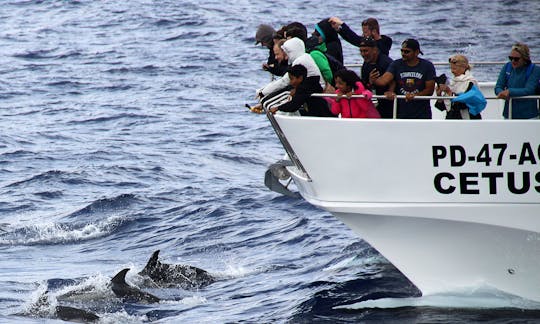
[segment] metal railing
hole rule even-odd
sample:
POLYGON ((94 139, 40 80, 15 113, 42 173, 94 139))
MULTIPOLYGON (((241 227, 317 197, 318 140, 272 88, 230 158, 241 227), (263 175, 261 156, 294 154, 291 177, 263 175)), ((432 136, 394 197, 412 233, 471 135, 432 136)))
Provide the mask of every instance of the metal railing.
MULTIPOLYGON (((469 62, 469 65, 475 66, 490 65, 498 65, 503 66, 509 61, 480 61, 476 62, 469 62)), ((364 64, 362 63, 349 63, 344 65, 346 66, 344 67, 360 67, 364 64)), ((449 65, 449 62, 439 61, 441 62, 433 62, 431 63, 437 66, 444 66, 449 65)), ((535 64, 540 64, 540 62, 531 62, 535 64)))
POLYGON ((299 169, 303 174, 307 181, 312 181, 309 175, 300 160, 297 156, 294 150, 290 144, 274 116, 269 109, 262 105, 266 115, 270 122, 277 136, 290 159, 297 169, 299 169))
MULTIPOLYGON (((398 99, 406 99, 406 95, 396 95, 391 99, 390 99, 383 95, 373 95, 372 98, 390 100, 393 100, 393 119, 397 119, 398 99)), ((518 100, 535 99, 540 100, 540 95, 532 95, 534 96, 529 96, 511 97, 505 100, 510 101, 509 102, 508 109, 508 119, 512 119, 512 104, 513 100, 518 100)), ((455 98, 455 96, 416 96, 411 100, 426 100, 445 99, 449 100, 455 98)), ((315 93, 310 96, 317 97, 325 97, 336 98, 339 96, 336 94, 315 93)), ((504 100, 499 98, 495 96, 485 96, 485 100, 504 100)), ((362 95, 353 95, 348 98, 366 98, 362 95)), ((342 97, 342 99, 348 99, 343 97, 342 97)))

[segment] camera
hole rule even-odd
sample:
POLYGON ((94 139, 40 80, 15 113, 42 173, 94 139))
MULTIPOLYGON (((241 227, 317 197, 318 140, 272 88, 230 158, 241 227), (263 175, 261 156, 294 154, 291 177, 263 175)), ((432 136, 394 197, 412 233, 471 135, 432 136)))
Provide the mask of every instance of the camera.
POLYGON ((441 76, 435 76, 434 78, 435 82, 439 85, 446 84, 447 80, 447 76, 444 74, 439 75, 441 76))

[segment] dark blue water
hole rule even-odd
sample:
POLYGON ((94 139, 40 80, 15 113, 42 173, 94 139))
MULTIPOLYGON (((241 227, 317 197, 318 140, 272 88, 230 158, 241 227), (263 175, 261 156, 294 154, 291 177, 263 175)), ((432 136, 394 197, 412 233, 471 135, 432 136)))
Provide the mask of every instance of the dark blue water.
MULTIPOLYGON (((269 191, 262 185, 265 168, 284 154, 265 116, 249 114, 243 106, 254 101, 255 90, 270 79, 260 68, 268 52, 254 46, 255 27, 264 22, 277 27, 294 20, 304 22, 311 31, 314 23, 329 15, 339 16, 359 32, 361 20, 373 15, 381 20, 382 32, 394 38, 393 57, 397 57, 400 41, 411 36, 419 38, 426 57, 440 62, 456 51, 464 52, 474 61, 504 61, 514 40, 529 43, 534 60, 540 56, 540 1, 497 1, 493 4, 463 1, 378 1, 343 1, 338 3, 314 1, 182 1, 4 1, 0 7, 0 272, 0 322, 42 322, 54 307, 32 311, 37 299, 48 289, 53 307, 58 296, 67 291, 91 286, 99 292, 92 301, 76 301, 77 306, 95 311, 104 323, 157 321, 174 323, 277 322, 307 323, 320 322, 348 322, 431 323, 495 321, 501 323, 540 321, 540 311, 515 307, 482 308, 446 306, 411 306, 395 308, 334 308, 370 299, 419 296, 419 292, 384 258, 327 212, 314 208, 301 199, 285 198, 269 191), (128 281, 135 286, 141 283, 137 275, 155 249, 160 249, 163 262, 198 266, 212 273, 219 281, 195 292, 181 289, 146 289, 163 300, 153 306, 119 302, 106 287, 112 275, 129 266, 128 281)), ((346 63, 361 62, 357 49, 343 42, 346 63)), ((479 77, 493 80, 495 71, 477 71, 479 77)))

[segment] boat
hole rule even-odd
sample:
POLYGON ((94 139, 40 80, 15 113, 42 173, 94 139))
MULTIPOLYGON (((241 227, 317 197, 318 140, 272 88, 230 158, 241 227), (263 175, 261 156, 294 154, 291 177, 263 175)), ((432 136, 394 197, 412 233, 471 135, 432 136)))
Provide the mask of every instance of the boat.
MULTIPOLYGON (((406 276, 425 296, 473 287, 484 286, 534 302, 540 302, 540 122, 532 120, 504 120, 500 118, 504 102, 493 97, 494 83, 483 82, 478 85, 489 102, 480 121, 445 120, 439 115, 430 120, 315 118, 266 113, 288 157, 267 171, 267 185, 281 186, 279 193, 291 189, 282 182, 290 176, 301 196, 308 202, 333 214, 377 250, 406 276), (279 171, 279 177, 271 176, 279 171)), ((437 97, 422 97, 433 102, 437 97)))

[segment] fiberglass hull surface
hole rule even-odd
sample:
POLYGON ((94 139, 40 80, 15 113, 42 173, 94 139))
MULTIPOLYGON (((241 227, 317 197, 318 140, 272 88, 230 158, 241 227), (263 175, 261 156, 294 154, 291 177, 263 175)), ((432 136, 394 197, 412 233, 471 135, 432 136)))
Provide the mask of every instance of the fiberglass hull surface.
POLYGON ((305 118, 276 116, 279 125, 310 178, 294 167, 288 167, 300 192, 307 201, 333 213, 378 250, 395 265, 425 294, 482 283, 525 298, 540 302, 540 121, 438 121, 334 119, 330 118, 305 118))
POLYGON ((436 219, 333 213, 341 220, 378 250, 387 258, 426 295, 471 289, 486 286, 535 301, 540 301, 540 237, 538 233, 476 223, 466 223, 436 219))

